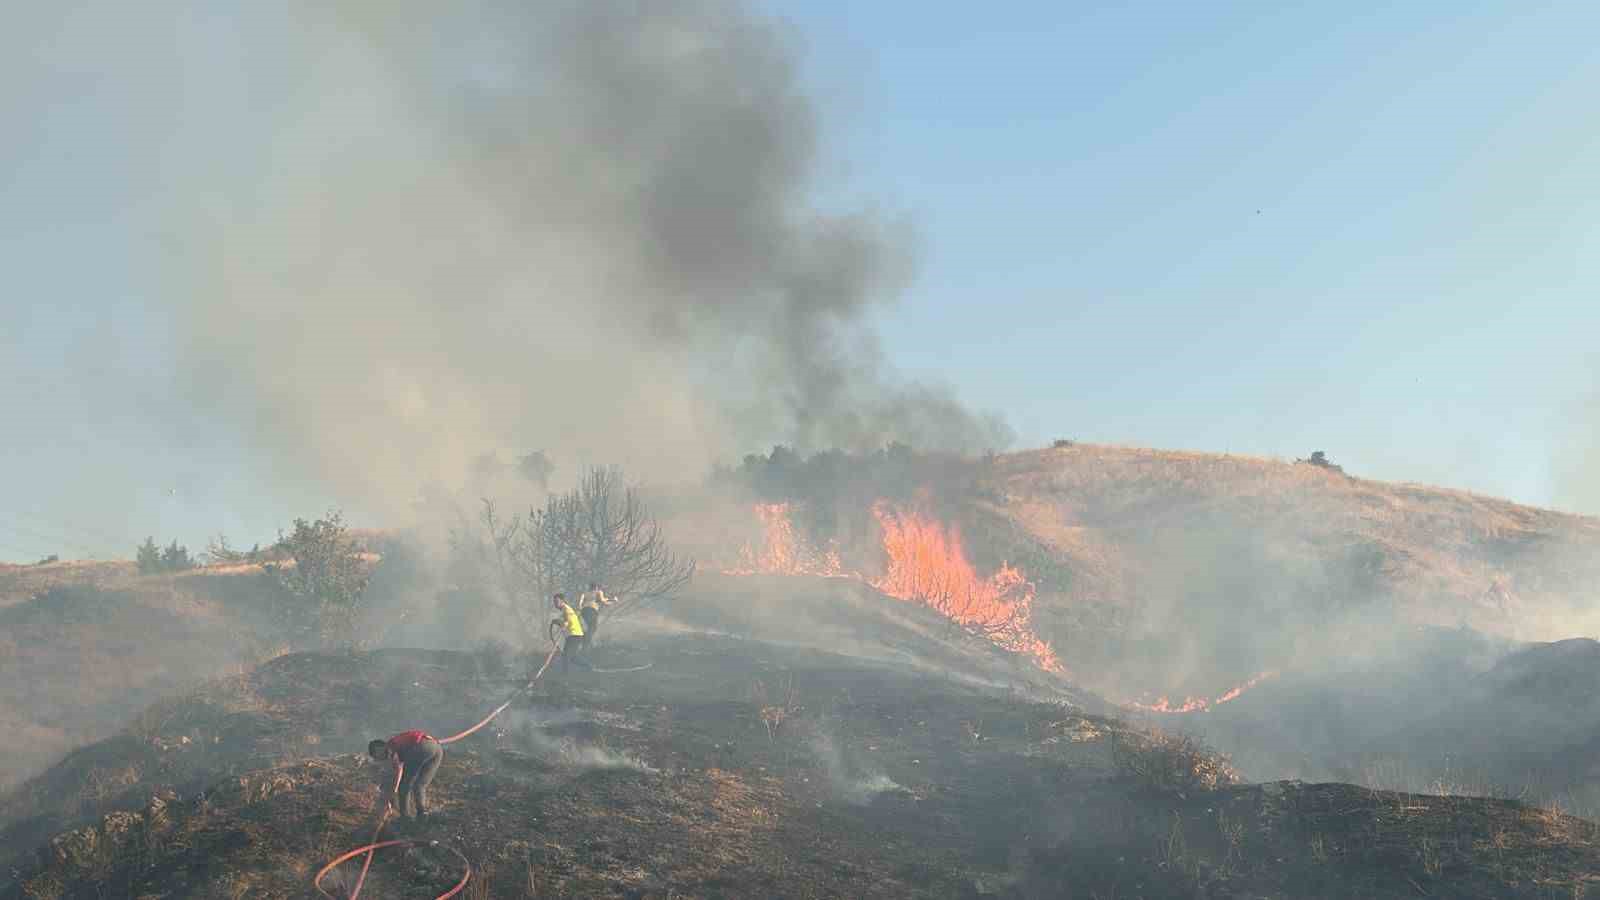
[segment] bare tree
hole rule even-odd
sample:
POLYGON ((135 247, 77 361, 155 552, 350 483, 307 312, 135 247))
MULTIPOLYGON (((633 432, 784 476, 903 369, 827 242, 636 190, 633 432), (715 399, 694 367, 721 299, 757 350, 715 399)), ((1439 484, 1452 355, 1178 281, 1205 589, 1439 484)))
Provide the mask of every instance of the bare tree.
POLYGON ((607 610, 611 616, 675 598, 694 573, 695 563, 672 552, 637 488, 625 483, 619 469, 594 467, 571 492, 549 497, 544 507, 509 519, 500 518, 493 504, 485 499, 479 520, 480 534, 457 536, 458 555, 469 556, 492 583, 492 591, 516 612, 527 637, 537 641, 547 616, 548 597, 558 591, 577 593, 593 582, 621 600, 607 610))
POLYGON ((612 608, 613 615, 675 597, 694 575, 694 560, 679 557, 668 546, 655 517, 651 515, 637 487, 626 484, 617 468, 591 468, 573 491, 550 498, 544 509, 533 513, 529 519, 523 559, 524 572, 536 576, 545 594, 562 589, 580 590, 592 581, 621 598, 621 604, 612 608))
POLYGON ((513 616, 519 624, 526 626, 522 619, 525 589, 518 569, 517 550, 524 537, 523 519, 515 516, 508 520, 502 517, 492 501, 483 498, 477 521, 469 521, 464 514, 459 514, 460 524, 451 529, 449 540, 451 550, 448 578, 465 595, 498 609, 501 614, 513 616))

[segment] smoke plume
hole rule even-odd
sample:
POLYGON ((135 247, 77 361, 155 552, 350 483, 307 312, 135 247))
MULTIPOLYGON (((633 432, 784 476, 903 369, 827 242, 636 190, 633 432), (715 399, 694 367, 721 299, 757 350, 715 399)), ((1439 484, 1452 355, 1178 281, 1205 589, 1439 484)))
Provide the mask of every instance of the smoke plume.
POLYGON ((781 441, 803 448, 880 446, 888 440, 966 452, 1005 445, 1009 432, 998 419, 970 413, 945 388, 901 381, 887 366, 866 313, 896 298, 912 271, 911 242, 903 227, 863 213, 826 211, 815 202, 821 129, 818 110, 802 89, 795 42, 736 2, 301 4, 289 18, 238 22, 235 93, 191 85, 186 122, 166 163, 175 169, 166 272, 173 282, 177 361, 191 430, 232 427, 285 478, 314 479, 375 514, 401 514, 424 482, 458 486, 484 451, 548 450, 559 466, 614 461, 647 478, 694 476, 714 460, 781 441))

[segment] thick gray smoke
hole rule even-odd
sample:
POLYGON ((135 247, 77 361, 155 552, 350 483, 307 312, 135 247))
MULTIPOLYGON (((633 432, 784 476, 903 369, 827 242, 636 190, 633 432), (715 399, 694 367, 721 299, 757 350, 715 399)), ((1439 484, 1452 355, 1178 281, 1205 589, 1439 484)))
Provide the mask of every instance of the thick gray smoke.
POLYGON ((923 447, 973 451, 1008 443, 1004 423, 969 412, 945 389, 900 381, 886 366, 866 314, 897 296, 912 268, 904 230, 869 216, 815 206, 819 111, 803 92, 793 42, 736 2, 478 3, 303 4, 281 20, 256 11, 238 25, 233 93, 197 87, 176 151, 170 254, 177 356, 197 435, 225 423, 289 478, 313 478, 378 515, 401 513, 423 483, 459 484, 481 452, 547 449, 559 465, 614 461, 647 478, 694 476, 712 461, 782 440, 802 448, 879 446, 892 438, 923 447))

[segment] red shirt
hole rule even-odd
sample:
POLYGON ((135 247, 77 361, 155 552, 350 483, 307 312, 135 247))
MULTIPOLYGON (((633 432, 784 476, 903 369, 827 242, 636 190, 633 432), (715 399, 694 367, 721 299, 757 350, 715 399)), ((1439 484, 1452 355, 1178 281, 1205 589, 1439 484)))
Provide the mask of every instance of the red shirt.
POLYGON ((410 730, 395 735, 388 740, 388 747, 398 756, 411 749, 424 740, 431 740, 432 736, 421 730, 410 730))

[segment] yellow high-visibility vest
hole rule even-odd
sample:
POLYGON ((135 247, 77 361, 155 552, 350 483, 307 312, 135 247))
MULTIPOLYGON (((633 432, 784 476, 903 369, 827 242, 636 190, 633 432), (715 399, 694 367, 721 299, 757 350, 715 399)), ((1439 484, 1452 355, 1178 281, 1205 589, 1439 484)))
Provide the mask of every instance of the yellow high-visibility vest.
POLYGON ((583 636, 584 632, 581 618, 568 603, 562 602, 560 608, 564 617, 568 636, 583 636))

